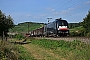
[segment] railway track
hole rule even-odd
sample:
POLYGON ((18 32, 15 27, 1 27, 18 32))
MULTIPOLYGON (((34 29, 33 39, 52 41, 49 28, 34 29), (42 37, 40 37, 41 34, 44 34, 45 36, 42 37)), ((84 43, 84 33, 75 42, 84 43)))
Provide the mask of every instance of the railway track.
POLYGON ((58 38, 50 37, 43 37, 45 38, 41 37, 34 37, 37 39, 45 39, 56 40, 60 40, 71 41, 78 40, 82 42, 89 43, 90 43, 90 37, 56 37, 58 38))

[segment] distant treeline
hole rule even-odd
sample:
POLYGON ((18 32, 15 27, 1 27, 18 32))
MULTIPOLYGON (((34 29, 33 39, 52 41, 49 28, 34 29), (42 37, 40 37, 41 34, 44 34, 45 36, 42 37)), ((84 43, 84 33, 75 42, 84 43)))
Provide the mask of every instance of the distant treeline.
POLYGON ((19 23, 18 25, 29 24, 27 23, 32 24, 43 24, 45 23, 41 23, 33 22, 26 22, 22 23, 19 23))
POLYGON ((78 27, 82 24, 78 23, 69 23, 68 27, 69 25, 69 29, 76 28, 74 27, 78 27))

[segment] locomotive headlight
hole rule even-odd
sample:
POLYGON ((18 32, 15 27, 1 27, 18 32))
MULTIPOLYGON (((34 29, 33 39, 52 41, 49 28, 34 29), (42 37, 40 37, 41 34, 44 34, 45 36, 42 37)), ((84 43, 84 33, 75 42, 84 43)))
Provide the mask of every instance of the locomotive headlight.
POLYGON ((58 29, 59 31, 59 28, 58 29))
POLYGON ((58 30, 68 30, 68 27, 66 26, 59 26, 58 30))
POLYGON ((67 28, 67 26, 59 26, 59 28, 67 28))
POLYGON ((68 27, 66 26, 65 26, 66 28, 68 27))
POLYGON ((69 33, 67 30, 66 33, 69 33))

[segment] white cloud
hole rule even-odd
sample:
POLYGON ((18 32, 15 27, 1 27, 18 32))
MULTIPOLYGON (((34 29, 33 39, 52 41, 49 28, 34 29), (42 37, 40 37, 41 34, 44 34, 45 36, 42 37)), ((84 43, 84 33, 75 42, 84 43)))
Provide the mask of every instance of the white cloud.
POLYGON ((56 11, 52 13, 55 15, 65 15, 69 13, 75 9, 76 8, 67 8, 69 9, 58 11, 60 12, 56 11))
POLYGON ((38 16, 42 17, 45 17, 47 15, 45 14, 42 14, 38 16))
POLYGON ((31 15, 29 14, 26 15, 27 17, 31 17, 31 15))
POLYGON ((37 18, 37 16, 33 16, 33 18, 37 18))
POLYGON ((88 1, 84 3, 89 4, 90 4, 90 1, 88 1))
POLYGON ((56 10, 52 8, 46 8, 48 11, 53 12, 56 10))

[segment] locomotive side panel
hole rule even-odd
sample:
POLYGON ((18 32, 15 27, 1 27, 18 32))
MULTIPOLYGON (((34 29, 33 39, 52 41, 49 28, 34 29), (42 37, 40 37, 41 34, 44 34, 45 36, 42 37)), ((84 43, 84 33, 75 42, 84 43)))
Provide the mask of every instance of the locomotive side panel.
POLYGON ((44 33, 46 36, 56 34, 56 22, 55 21, 50 23, 45 26, 44 27, 44 33))

